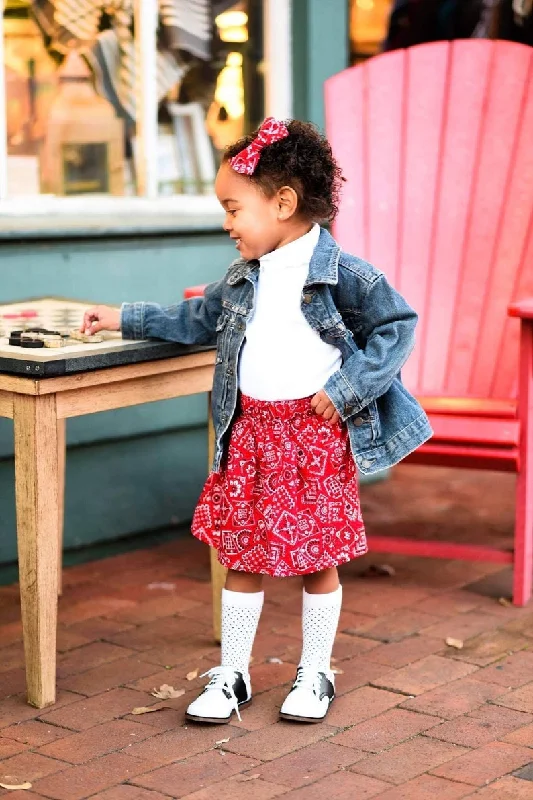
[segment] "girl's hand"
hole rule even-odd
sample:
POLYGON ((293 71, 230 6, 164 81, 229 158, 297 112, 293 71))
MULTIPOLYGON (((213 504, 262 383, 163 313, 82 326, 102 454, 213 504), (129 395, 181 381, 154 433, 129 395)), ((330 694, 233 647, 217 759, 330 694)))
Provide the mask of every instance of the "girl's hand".
POLYGON ((80 332, 91 335, 103 330, 120 331, 120 310, 102 305, 98 305, 90 308, 85 311, 82 323, 80 327, 80 332))
POLYGON ((330 425, 334 425, 338 423, 340 419, 340 416, 328 395, 322 390, 321 390, 315 394, 311 400, 311 406, 317 415, 322 416, 330 425))

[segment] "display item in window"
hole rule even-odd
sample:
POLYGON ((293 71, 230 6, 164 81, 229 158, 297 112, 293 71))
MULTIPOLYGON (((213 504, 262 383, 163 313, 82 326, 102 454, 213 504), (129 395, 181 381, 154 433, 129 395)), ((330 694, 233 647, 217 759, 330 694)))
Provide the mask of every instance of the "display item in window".
POLYGON ((506 39, 533 45, 533 2, 529 0, 396 0, 391 13, 388 32, 382 49, 391 50, 411 46, 425 42, 466 38, 483 38, 506 39))
POLYGON ((492 33, 492 38, 496 38, 510 40, 523 43, 529 45, 533 45, 533 4, 532 0, 501 0, 495 12, 492 33))
MULTIPOLYGON (((60 61, 74 49, 82 52, 93 72, 99 93, 109 101, 129 125, 137 119, 137 99, 135 89, 135 46, 133 32, 133 0, 120 0, 85 2, 78 0, 31 0, 31 11, 44 36, 49 51, 60 61)), ((157 70, 158 101, 162 101, 169 91, 179 84, 190 68, 201 62, 208 62, 212 57, 213 22, 216 16, 234 4, 234 0, 219 2, 215 0, 159 0, 157 70)))
POLYGON ((59 92, 50 110, 46 133, 39 160, 42 192, 60 195, 85 194, 105 194, 122 195, 124 191, 124 123, 117 118, 112 106, 103 98, 98 96, 92 87, 89 70, 79 55, 72 51, 60 71, 59 92))

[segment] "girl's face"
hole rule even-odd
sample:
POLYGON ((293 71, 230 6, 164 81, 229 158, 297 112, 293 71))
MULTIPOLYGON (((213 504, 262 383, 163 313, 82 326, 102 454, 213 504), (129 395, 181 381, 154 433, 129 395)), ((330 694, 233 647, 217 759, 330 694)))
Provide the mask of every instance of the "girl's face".
POLYGON ((271 198, 267 197, 249 178, 234 171, 228 163, 224 162, 219 169, 215 184, 215 190, 218 198, 226 213, 223 227, 229 234, 241 256, 246 260, 257 259, 294 239, 294 230, 297 224, 294 218, 296 198, 289 195, 293 191, 289 188, 284 196, 283 189, 271 198))

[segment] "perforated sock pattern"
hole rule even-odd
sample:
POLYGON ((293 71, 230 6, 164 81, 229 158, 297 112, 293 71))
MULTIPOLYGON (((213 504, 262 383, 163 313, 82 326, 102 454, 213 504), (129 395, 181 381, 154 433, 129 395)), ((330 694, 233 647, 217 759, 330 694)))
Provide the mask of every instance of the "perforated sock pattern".
POLYGON ((313 667, 319 671, 326 671, 330 669, 330 659, 338 624, 342 601, 342 591, 336 591, 328 595, 320 595, 321 601, 319 606, 313 607, 312 595, 304 595, 302 622, 303 636, 303 647, 300 665, 304 667, 313 667), (331 597, 331 604, 325 605, 323 601, 325 597, 331 597))
POLYGON ((222 610, 221 653, 221 666, 231 666, 235 670, 246 674, 249 669, 249 663, 253 644, 263 604, 263 592, 249 595, 251 604, 247 606, 242 604, 242 593, 227 592, 223 593, 222 610), (232 595, 240 595, 238 604, 232 602, 232 595))

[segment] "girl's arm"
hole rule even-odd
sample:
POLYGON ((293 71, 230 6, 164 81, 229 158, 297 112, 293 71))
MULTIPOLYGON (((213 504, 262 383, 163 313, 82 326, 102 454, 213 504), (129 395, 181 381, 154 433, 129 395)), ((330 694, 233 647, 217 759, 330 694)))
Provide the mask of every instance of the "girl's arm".
POLYGON ((216 344, 216 325, 222 309, 222 291, 226 279, 207 285, 203 297, 195 297, 170 306, 164 307, 158 304, 142 302, 132 303, 124 303, 121 308, 120 326, 125 339, 141 339, 152 338, 188 344, 216 344))
POLYGON ((388 390, 412 351, 415 341, 414 332, 417 321, 417 315, 400 294, 394 290, 383 275, 379 275, 370 285, 363 303, 361 320, 362 326, 361 332, 365 343, 364 347, 355 351, 328 380, 324 388, 343 420, 359 412, 388 390))

